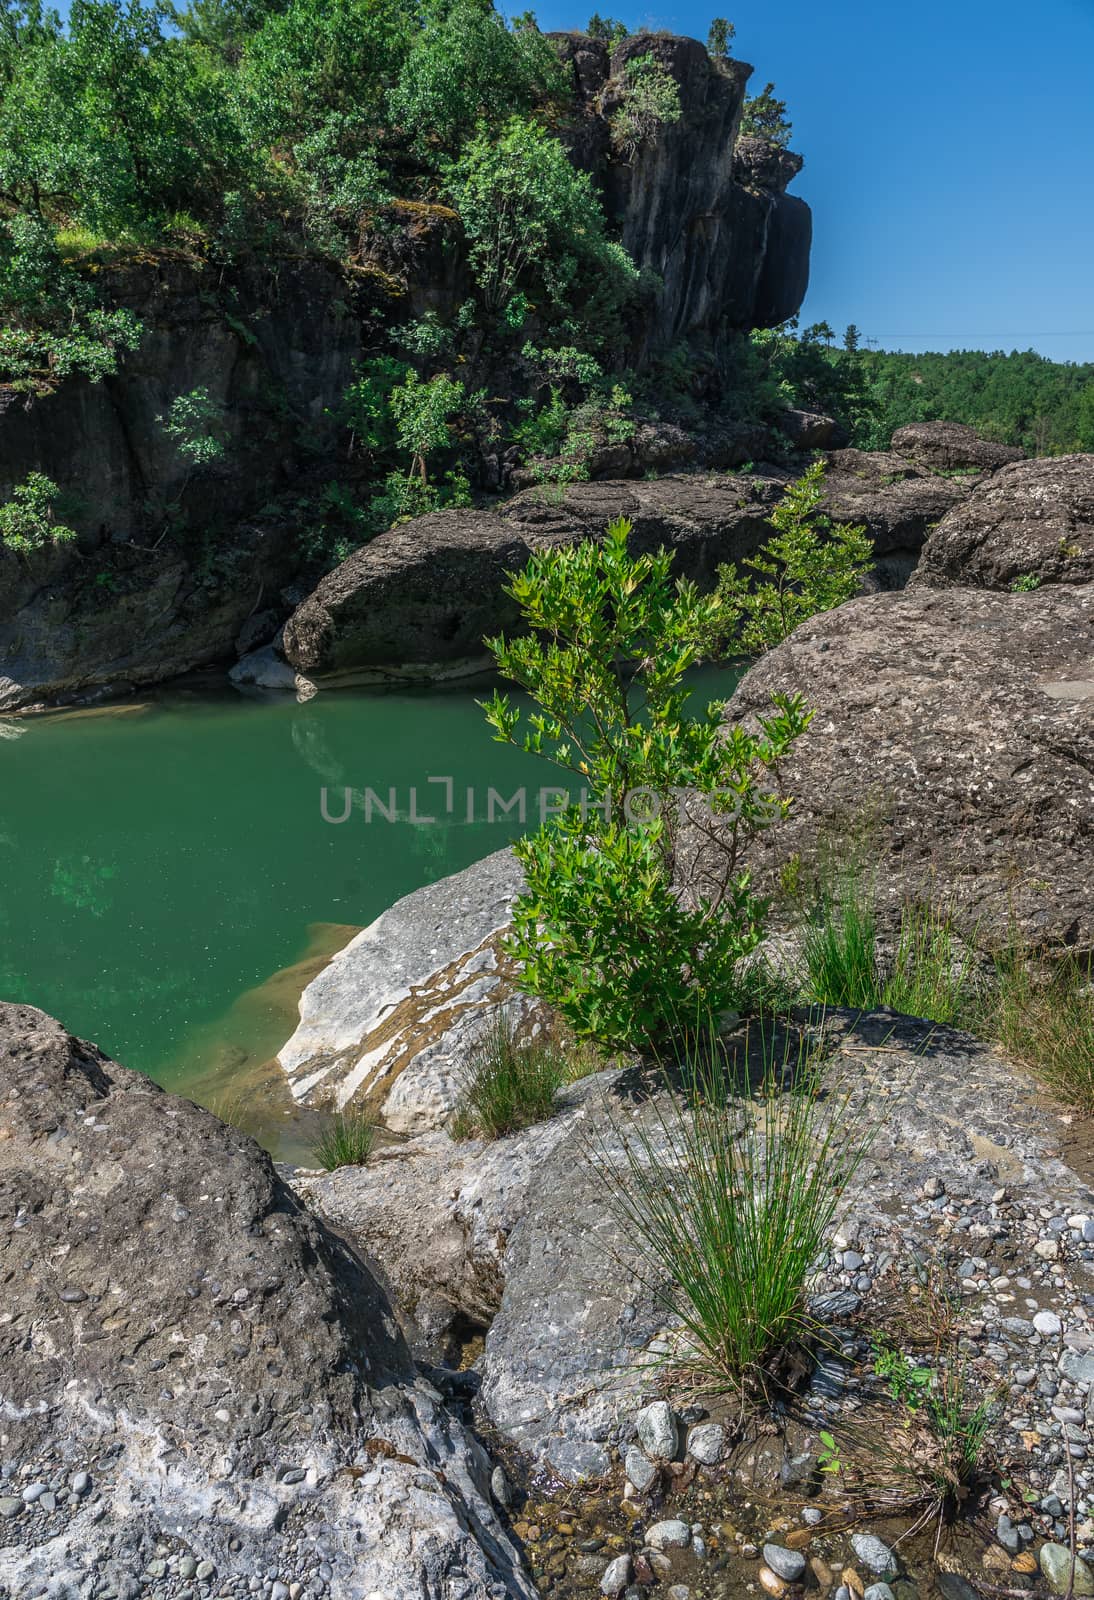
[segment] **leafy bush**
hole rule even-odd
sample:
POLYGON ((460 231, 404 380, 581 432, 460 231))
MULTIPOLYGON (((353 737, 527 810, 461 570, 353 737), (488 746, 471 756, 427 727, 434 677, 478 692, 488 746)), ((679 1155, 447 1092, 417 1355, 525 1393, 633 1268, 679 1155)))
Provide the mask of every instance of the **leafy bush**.
POLYGON ((626 24, 610 17, 601 17, 599 13, 594 13, 587 23, 585 31, 590 37, 604 41, 612 50, 629 36, 629 30, 626 24))
POLYGON ((510 29, 503 18, 479 0, 455 0, 454 4, 435 12, 415 40, 387 103, 393 120, 412 135, 422 153, 455 148, 480 120, 493 125, 507 115, 526 112, 547 101, 565 102, 569 94, 568 81, 556 48, 530 20, 522 19, 510 29))
POLYGON ((769 518, 777 536, 765 543, 757 555, 745 561, 744 566, 765 582, 747 578, 733 563, 719 568, 717 592, 719 611, 709 646, 716 655, 727 651, 758 656, 784 641, 804 619, 834 608, 855 595, 865 574, 873 568, 873 545, 863 525, 835 525, 819 511, 825 492, 825 466, 818 458, 799 479, 790 484, 769 518))
POLYGON ((20 554, 30 553, 52 545, 73 542, 76 537, 75 531, 55 521, 55 511, 61 492, 54 482, 41 473, 32 472, 23 483, 14 488, 10 499, 0 506, 0 543, 7 549, 20 554))
POLYGON ((0 227, 0 381, 31 388, 47 387, 78 371, 96 382, 116 371, 119 352, 137 348, 143 331, 140 323, 127 309, 105 310, 97 305, 93 288, 61 258, 51 227, 38 217, 18 213, 0 227))
POLYGON ((670 73, 651 55, 647 54, 629 59, 624 67, 621 102, 610 118, 609 127, 613 147, 625 160, 632 161, 643 148, 655 143, 662 128, 679 121, 681 114, 679 87, 670 73))
POLYGON ((653 1100, 654 1115, 638 1113, 592 1151, 612 1206, 646 1261, 649 1281, 658 1287, 667 1311, 682 1323, 683 1338, 670 1361, 702 1391, 762 1391, 771 1357, 813 1332, 806 1305, 806 1285, 817 1258, 823 1254, 838 1209, 870 1146, 875 1125, 866 1100, 854 1100, 847 1087, 825 1082, 818 1059, 802 1035, 754 1024, 743 1044, 690 1043, 678 1072, 684 1104, 671 1094, 653 1100))
MULTIPOLYGON (((447 194, 459 213, 468 242, 470 262, 488 312, 499 313, 522 288, 558 311, 572 311, 586 283, 597 286, 600 321, 604 307, 617 311, 637 283, 637 272, 623 248, 607 238, 601 209, 589 176, 572 166, 562 144, 534 122, 514 116, 495 137, 483 127, 467 142, 448 179, 447 194)), ((585 308, 588 327, 595 329, 587 298, 585 308)))
POLYGON ((361 1112, 347 1110, 334 1116, 313 1147, 313 1157, 318 1165, 328 1172, 344 1166, 367 1164, 375 1143, 376 1129, 361 1112))
POLYGON ((404 382, 392 389, 389 402, 394 420, 398 446, 412 456, 409 476, 418 478, 423 485, 427 482, 427 458, 436 451, 446 448, 451 442, 451 420, 461 409, 465 394, 464 385, 443 375, 437 375, 423 383, 414 372, 409 372, 404 382))
POLYGON ((498 690, 484 708, 496 738, 550 758, 583 783, 582 802, 516 846, 528 883, 515 908, 511 951, 521 961, 521 986, 556 1006, 579 1036, 594 1036, 609 1045, 641 1046, 668 1036, 691 1004, 715 1013, 735 1003, 743 988, 738 966, 761 940, 767 904, 754 894, 738 860, 746 841, 788 812, 789 803, 770 788, 777 763, 810 720, 800 697, 778 697, 759 734, 723 727, 718 703, 690 717, 683 677, 695 660, 717 603, 686 582, 670 583, 671 553, 632 557, 627 550, 630 523, 618 521, 601 542, 544 551, 507 585, 530 631, 519 638, 487 640, 500 671, 530 694, 540 707, 526 717, 498 690), (705 845, 676 883, 680 826, 702 809, 705 845))
POLYGON ((521 1041, 516 1025, 501 1016, 474 1053, 468 1065, 451 1130, 457 1139, 478 1135, 493 1140, 547 1119, 554 1111, 557 1092, 577 1074, 567 1054, 559 1045, 539 1037, 521 1041))

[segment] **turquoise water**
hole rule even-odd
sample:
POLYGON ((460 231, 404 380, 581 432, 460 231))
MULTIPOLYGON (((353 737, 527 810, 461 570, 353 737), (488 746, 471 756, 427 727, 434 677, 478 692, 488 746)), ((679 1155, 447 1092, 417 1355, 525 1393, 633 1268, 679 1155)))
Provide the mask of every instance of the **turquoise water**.
MULTIPOLYGON (((171 692, 137 705, 0 724, 0 995, 41 1007, 127 1065, 222 1109, 225 1094, 276 1096, 281 1092, 269 1060, 292 1031, 299 990, 324 959, 401 895, 480 859, 523 831, 516 812, 488 817, 488 788, 508 799, 522 784, 528 791, 527 827, 539 821, 534 799, 555 769, 493 741, 475 700, 482 686, 438 691, 322 694, 308 704, 251 701, 232 694, 171 692), (320 815, 324 785, 331 817, 345 814, 344 788, 357 791, 348 821, 334 826, 320 815), (396 821, 387 822, 376 801, 390 809, 393 789, 396 821), (433 777, 453 780, 451 813, 446 785, 427 783, 433 777), (376 793, 367 821, 364 790, 376 793)), ((727 671, 702 674, 703 695, 729 694, 736 676, 727 671)))

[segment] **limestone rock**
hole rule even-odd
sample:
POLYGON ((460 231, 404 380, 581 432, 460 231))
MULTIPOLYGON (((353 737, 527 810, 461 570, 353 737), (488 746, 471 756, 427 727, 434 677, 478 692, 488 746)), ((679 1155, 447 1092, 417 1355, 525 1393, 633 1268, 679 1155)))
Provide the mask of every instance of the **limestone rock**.
POLYGON ((0 1591, 87 1599, 109 1585, 117 1594, 135 1594, 158 1542, 168 1537, 190 1572, 215 1571, 221 1585, 270 1570, 291 1587, 327 1563, 333 1600, 364 1600, 364 1596, 531 1597, 533 1591, 488 1499, 489 1463, 429 1386, 418 1378, 382 1293, 351 1249, 302 1209, 252 1140, 69 1036, 60 1025, 28 1006, 0 1005, 0 1208, 11 1223, 0 1235, 0 1274, 5 1286, 0 1342, 3 1454, 86 1486, 63 1520, 22 1518, 13 1541, 0 1537, 0 1591))
POLYGON ((1021 461, 1003 468, 975 489, 968 498, 943 518, 928 539, 913 580, 914 586, 1007 589, 1026 583, 1079 585, 1094 582, 1094 453, 1021 461))
POLYGON ((861 598, 807 623, 750 670, 727 706, 727 718, 747 720, 764 712, 774 691, 800 691, 815 712, 812 724, 780 766, 786 791, 795 801, 789 819, 761 835, 748 857, 763 883, 774 884, 781 865, 797 854, 811 860, 827 830, 841 832, 866 813, 883 910, 919 893, 952 901, 961 924, 985 946, 1006 939, 1013 911, 1021 935, 1033 943, 1067 943, 1080 952, 1094 950, 1094 880, 1089 869, 1094 840, 1094 584, 1012 596, 976 589, 926 590, 861 598))
POLYGON ((462 1074, 471 1053, 503 1008, 532 1030, 541 1012, 512 989, 509 963, 500 946, 512 903, 524 880, 512 852, 504 849, 463 871, 402 898, 353 939, 310 984, 300 999, 300 1025, 278 1055, 295 1099, 313 1106, 369 1106, 395 1131, 411 1135, 443 1126, 458 1100, 462 1074))

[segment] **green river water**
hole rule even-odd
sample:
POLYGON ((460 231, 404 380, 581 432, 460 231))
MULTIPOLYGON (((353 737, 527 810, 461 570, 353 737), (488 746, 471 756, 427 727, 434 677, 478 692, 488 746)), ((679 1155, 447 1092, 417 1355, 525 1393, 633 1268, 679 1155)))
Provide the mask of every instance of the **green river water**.
MULTIPOLYGON (((277 1154, 299 1156, 313 1131, 289 1104, 272 1057, 294 1028, 299 992, 327 958, 401 895, 474 862, 522 832, 516 813, 488 818, 488 789, 506 798, 527 787, 527 827, 538 822, 537 796, 556 776, 546 763, 494 742, 476 703, 483 685, 429 691, 321 694, 310 703, 247 700, 232 692, 175 689, 131 705, 0 723, 0 996, 39 1006, 125 1064, 222 1111, 229 1108, 277 1154), (343 815, 345 789, 372 789, 386 808, 395 792, 396 821, 356 803, 348 821, 335 826, 320 814, 324 785, 331 817, 343 815), (429 777, 452 779, 451 815, 446 784, 428 784, 429 777)), ((706 698, 731 693, 736 673, 704 671, 697 686, 706 698)))

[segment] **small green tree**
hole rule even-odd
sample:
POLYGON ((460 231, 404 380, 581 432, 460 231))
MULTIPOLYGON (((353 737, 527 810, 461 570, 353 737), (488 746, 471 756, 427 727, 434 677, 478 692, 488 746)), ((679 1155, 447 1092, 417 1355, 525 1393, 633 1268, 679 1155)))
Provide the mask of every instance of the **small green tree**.
POLYGON ((781 148, 788 147, 792 134, 792 125, 787 117, 787 104, 775 96, 773 83, 768 83, 760 94, 746 99, 743 110, 740 131, 742 135, 760 138, 781 148))
POLYGON ((33 471, 24 482, 14 487, 11 498, 0 506, 0 543, 7 549, 20 554, 27 554, 53 545, 73 542, 76 537, 74 530, 56 521, 56 505, 61 495, 58 485, 42 473, 33 471))
POLYGON ((450 176, 447 191, 463 222, 471 265, 488 311, 500 312, 521 288, 544 296, 549 304, 564 311, 572 309, 580 285, 597 285, 603 302, 621 302, 637 281, 637 271, 623 248, 607 238, 603 215, 590 178, 574 167, 561 143, 531 120, 515 117, 495 137, 483 126, 466 145, 450 176))
POLYGON ((629 37, 629 31, 625 23, 609 17, 601 17, 599 13, 595 13, 590 17, 585 30, 587 35, 603 42, 613 49, 629 37))
POLYGON ((708 644, 713 654, 761 655, 786 639, 803 620, 837 606, 857 593, 862 577, 873 567, 873 545, 863 525, 835 524, 818 510, 825 495, 825 466, 818 458, 801 478, 790 484, 769 519, 777 534, 743 565, 760 579, 746 577, 734 563, 720 567, 716 597, 720 611, 708 644))
POLYGON ((420 380, 414 372, 409 372, 404 383, 391 391, 390 404, 396 427, 397 441, 401 449, 412 455, 409 477, 418 479, 423 487, 427 484, 427 456, 448 446, 451 441, 450 421, 461 409, 465 393, 463 384, 438 374, 427 381, 420 380))
POLYGON ((517 638, 487 640, 500 671, 532 696, 539 708, 526 716, 500 691, 483 707, 497 739, 545 756, 583 783, 581 799, 516 847, 528 884, 515 907, 510 949, 520 962, 522 987, 558 1007, 576 1032, 617 1047, 664 1041, 694 1005, 712 1015, 741 999, 740 964, 762 937, 767 904, 754 894, 739 857, 747 841, 787 812, 789 803, 777 793, 777 763, 810 720, 801 698, 780 696, 757 734, 723 724, 720 703, 691 716, 684 679, 715 616, 717 602, 686 582, 671 583, 671 552, 631 557, 627 547, 630 523, 613 522, 603 540, 538 554, 507 588, 531 631, 517 638), (681 835, 701 818, 702 849, 685 858, 680 852, 681 835))
POLYGON ((613 147, 627 160, 633 160, 642 149, 655 143, 662 128, 679 121, 681 114, 680 87, 665 67, 649 53, 629 60, 624 67, 621 102, 610 118, 609 127, 613 147))
POLYGON ((725 18, 717 17, 712 20, 709 31, 707 45, 708 52, 714 61, 722 61, 728 58, 731 52, 731 42, 736 34, 735 26, 725 18))
POLYGON ((180 456, 194 469, 208 468, 226 456, 226 429, 224 405, 213 398, 206 386, 199 386, 174 398, 166 415, 157 416, 157 421, 174 444, 180 456))

